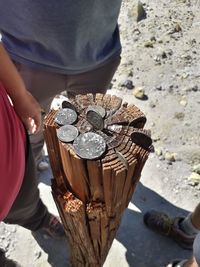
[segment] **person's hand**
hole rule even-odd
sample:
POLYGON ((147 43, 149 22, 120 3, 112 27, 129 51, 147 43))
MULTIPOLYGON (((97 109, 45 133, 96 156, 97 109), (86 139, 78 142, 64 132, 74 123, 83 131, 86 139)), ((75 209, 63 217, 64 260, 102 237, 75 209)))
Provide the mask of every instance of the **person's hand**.
POLYGON ((39 104, 33 96, 26 90, 25 90, 22 95, 15 97, 14 99, 12 98, 13 105, 16 112, 24 124, 26 128, 30 134, 33 134, 38 132, 41 126, 41 108, 39 104))

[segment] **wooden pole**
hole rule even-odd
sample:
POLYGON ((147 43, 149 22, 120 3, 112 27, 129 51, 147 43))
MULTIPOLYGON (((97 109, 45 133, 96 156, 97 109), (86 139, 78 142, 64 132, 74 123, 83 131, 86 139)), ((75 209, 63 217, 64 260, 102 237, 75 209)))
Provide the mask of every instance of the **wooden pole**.
MULTIPOLYGON (((71 246, 71 262, 73 267, 101 267, 106 259, 108 253, 119 226, 122 215, 130 200, 141 175, 141 172, 151 149, 151 144, 150 133, 143 129, 146 119, 143 113, 135 106, 122 103, 122 99, 116 96, 97 94, 96 95, 89 94, 85 95, 78 95, 70 101, 77 113, 78 118, 74 125, 79 130, 79 134, 87 132, 94 132, 103 137, 106 143, 106 151, 96 159, 89 159, 78 156, 72 141, 68 144, 57 139, 57 130, 61 127, 55 123, 54 118, 56 114, 54 110, 49 113, 45 119, 44 134, 46 141, 51 165, 54 177, 52 187, 52 191, 54 199, 71 246), (87 119, 87 109, 92 106, 105 109, 105 115, 103 118, 103 129, 97 129, 95 125, 87 119)), ((97 119, 101 115, 97 112, 97 119)))

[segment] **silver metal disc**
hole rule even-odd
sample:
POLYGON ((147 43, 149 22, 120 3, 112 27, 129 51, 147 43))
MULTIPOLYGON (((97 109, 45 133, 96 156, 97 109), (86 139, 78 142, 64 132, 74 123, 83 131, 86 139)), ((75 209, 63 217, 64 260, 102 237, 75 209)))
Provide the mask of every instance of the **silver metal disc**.
POLYGON ((102 116, 97 112, 92 110, 89 110, 86 114, 87 120, 94 128, 94 129, 98 130, 102 130, 104 127, 104 120, 102 116))
POLYGON ((97 134, 92 132, 88 132, 80 135, 75 139, 73 144, 76 152, 81 158, 88 159, 96 159, 100 157, 105 152, 106 148, 106 143, 104 139, 104 138, 97 134))
POLYGON ((75 141, 74 140, 78 135, 79 134, 78 130, 75 126, 71 125, 63 125, 65 126, 61 126, 58 130, 57 128, 57 136, 60 141, 68 143, 69 142, 75 141))
POLYGON ((55 114, 55 118, 54 119, 57 124, 62 125, 66 125, 73 124, 77 119, 77 114, 74 110, 67 108, 65 108, 60 110, 55 114))
POLYGON ((131 138, 132 142, 133 142, 137 145, 147 150, 149 149, 152 144, 152 140, 150 136, 147 134, 143 132, 138 131, 134 131, 131 135, 131 138))
POLYGON ((62 102, 62 109, 68 108, 73 110, 76 111, 76 110, 75 106, 69 101, 65 100, 62 102))
POLYGON ((88 107, 86 111, 86 115, 87 113, 87 112, 91 110, 97 113, 99 113, 99 115, 103 118, 104 118, 106 114, 106 110, 102 107, 98 105, 92 105, 88 106, 88 107))

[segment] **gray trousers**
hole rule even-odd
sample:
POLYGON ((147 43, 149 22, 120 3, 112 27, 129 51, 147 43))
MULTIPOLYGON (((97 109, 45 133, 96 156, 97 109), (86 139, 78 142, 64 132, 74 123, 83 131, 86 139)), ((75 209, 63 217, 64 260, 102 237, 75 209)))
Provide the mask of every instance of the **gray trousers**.
MULTIPOLYGON (((19 72, 25 83, 26 87, 30 92, 37 100, 40 104, 42 108, 47 113, 54 96, 66 90, 68 94, 74 95, 78 94, 95 93, 105 93, 108 88, 114 74, 118 67, 120 63, 120 55, 110 61, 106 64, 98 68, 91 71, 79 74, 73 75, 68 75, 55 73, 36 69, 32 68, 26 66, 15 62, 15 64, 19 72)), ((42 155, 42 150, 44 143, 42 128, 39 133, 35 135, 30 136, 31 143, 35 160, 39 162, 42 155)))
POLYGON ((200 232, 196 237, 194 242, 193 249, 193 254, 195 258, 198 265, 200 266, 200 232))
POLYGON ((26 157, 26 161, 25 172, 23 182, 19 192, 14 203, 11 208, 7 216, 4 221, 6 223, 17 224, 26 228, 32 231, 35 231, 42 227, 48 220, 50 215, 49 214, 46 207, 41 200, 39 194, 38 186, 36 177, 35 164, 34 159, 32 153, 31 146, 27 135, 26 157))

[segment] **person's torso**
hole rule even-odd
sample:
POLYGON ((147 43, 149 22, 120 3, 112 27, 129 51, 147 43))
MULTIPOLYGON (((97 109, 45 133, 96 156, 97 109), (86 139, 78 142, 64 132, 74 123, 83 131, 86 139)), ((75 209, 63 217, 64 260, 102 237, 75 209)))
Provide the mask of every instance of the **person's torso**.
POLYGON ((20 189, 23 179, 25 167, 25 151, 26 139, 24 127, 19 119, 10 103, 5 90, 0 82, 0 151, 1 155, 0 166, 0 221, 4 219, 7 215, 20 189))
POLYGON ((117 22, 121 4, 121 0, 61 0, 57 1, 23 0, 18 1, 10 0, 5 1, 0 1, 0 30, 2 34, 2 41, 13 59, 22 63, 39 65, 42 67, 65 73, 77 73, 86 71, 105 62, 119 53, 121 48, 120 43, 117 22))

